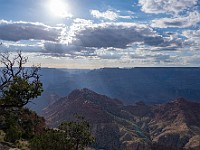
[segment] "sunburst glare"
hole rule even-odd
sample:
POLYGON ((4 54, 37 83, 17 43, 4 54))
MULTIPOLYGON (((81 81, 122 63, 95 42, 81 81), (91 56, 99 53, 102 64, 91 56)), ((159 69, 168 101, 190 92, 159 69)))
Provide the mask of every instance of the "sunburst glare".
POLYGON ((67 3, 62 0, 50 0, 49 7, 49 9, 53 16, 54 15, 56 17, 65 18, 72 17, 72 15, 69 11, 69 7, 67 3))

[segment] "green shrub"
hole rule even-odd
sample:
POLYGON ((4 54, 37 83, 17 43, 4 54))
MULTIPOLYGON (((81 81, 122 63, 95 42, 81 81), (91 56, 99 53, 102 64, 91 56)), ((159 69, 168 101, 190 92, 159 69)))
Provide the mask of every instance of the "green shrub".
POLYGON ((57 131, 52 129, 47 131, 46 132, 46 133, 39 135, 35 136, 30 142, 30 146, 31 150, 70 150, 72 149, 72 145, 71 145, 70 141, 67 140, 62 131, 57 131))
POLYGON ((19 140, 21 138, 22 134, 22 132, 19 127, 18 127, 14 125, 15 126, 11 126, 6 130, 5 141, 7 141, 13 143, 17 140, 19 140))
POLYGON ((5 132, 2 130, 0 130, 0 142, 4 141, 5 136, 5 132))
POLYGON ((89 123, 82 118, 78 118, 78 121, 64 122, 59 126, 59 129, 55 130, 51 129, 47 130, 44 134, 38 135, 33 138, 30 143, 30 146, 31 150, 82 150, 89 145, 94 142, 94 138, 91 135, 89 123))

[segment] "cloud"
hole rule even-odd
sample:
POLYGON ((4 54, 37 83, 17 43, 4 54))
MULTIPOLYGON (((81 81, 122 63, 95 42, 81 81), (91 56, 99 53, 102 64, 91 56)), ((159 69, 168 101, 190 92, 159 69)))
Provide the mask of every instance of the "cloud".
POLYGON ((62 29, 61 27, 51 27, 46 25, 42 23, 24 22, 20 21, 16 22, 10 21, 0 20, 0 38, 1 40, 12 41, 28 40, 32 39, 39 40, 56 41, 60 35, 60 33, 62 29))
POLYGON ((197 54, 189 57, 185 57, 185 61, 187 65, 188 64, 195 66, 198 66, 199 68, 200 60, 200 54, 197 54))
POLYGON ((61 57, 71 57, 73 58, 81 56, 89 57, 90 56, 97 56, 94 53, 95 49, 93 48, 87 48, 80 46, 69 44, 60 43, 50 42, 45 42, 43 46, 43 53, 48 54, 52 56, 61 57))
POLYGON ((19 51, 25 52, 29 52, 31 53, 36 52, 40 52, 44 51, 41 49, 43 49, 43 45, 42 41, 38 40, 30 40, 30 42, 29 40, 27 44, 27 41, 21 41, 17 42, 9 41, 3 41, 1 46, 0 47, 0 52, 15 52, 21 50, 19 51))
POLYGON ((108 10, 104 12, 100 12, 99 10, 91 10, 90 12, 93 17, 100 19, 110 20, 112 21, 116 20, 120 18, 125 19, 130 19, 134 18, 132 17, 133 13, 132 15, 131 11, 127 12, 128 15, 122 15, 118 14, 121 12, 119 11, 115 12, 117 11, 108 10))
POLYGON ((184 36, 188 39, 196 43, 199 43, 200 45, 200 29, 198 30, 187 30, 183 31, 183 36, 184 36))
POLYGON ((156 65, 160 66, 164 65, 165 66, 175 66, 173 65, 179 63, 179 59, 176 55, 172 56, 170 54, 162 52, 151 52, 153 51, 145 52, 137 51, 133 53, 128 55, 126 58, 127 58, 127 61, 129 61, 134 64, 142 65, 147 66, 156 66, 156 65))
POLYGON ((146 13, 151 13, 155 14, 164 13, 177 14, 194 6, 197 4, 198 0, 139 0, 139 5, 141 5, 141 10, 146 13))
POLYGON ((187 47, 191 50, 200 50, 200 29, 198 30, 187 30, 183 31, 182 35, 187 39, 184 41, 185 48, 186 47, 187 47))
POLYGON ((164 54, 166 55, 162 54, 157 54, 151 57, 155 58, 154 59, 154 62, 159 63, 169 63, 173 61, 170 56, 171 55, 164 54))
POLYGON ((148 52, 158 52, 156 53, 161 52, 174 52, 179 51, 184 48, 184 40, 182 39, 182 35, 178 33, 174 32, 163 32, 162 36, 163 40, 164 41, 157 46, 151 46, 145 45, 141 43, 138 44, 136 48, 137 48, 137 50, 148 52))
MULTIPOLYGON (((55 40, 50 41, 44 40, 31 40, 27 41, 28 38, 16 42, 10 41, 5 41, 3 46, 9 50, 21 50, 25 52, 38 53, 41 57, 45 56, 59 58, 63 57, 77 59, 84 59, 107 60, 119 60, 123 62, 126 62, 136 58, 143 63, 147 62, 151 62, 164 63, 162 62, 170 63, 171 57, 158 55, 159 56, 151 55, 146 55, 150 52, 158 53, 168 51, 174 51, 178 50, 182 47, 182 43, 181 39, 177 35, 170 33, 166 36, 162 36, 151 28, 150 26, 143 24, 136 23, 114 22, 95 23, 90 20, 79 19, 75 19, 73 24, 70 26, 69 30, 65 29, 62 29, 66 26, 60 26, 55 28, 59 34, 56 36, 60 37, 55 40), (135 53, 136 48, 138 51, 142 51, 146 54, 135 53)), ((55 27, 50 27, 43 24, 34 23, 33 27, 34 26, 45 28, 47 31, 46 36, 48 36, 49 31, 53 30, 55 27)), ((22 25, 28 23, 22 23, 22 25)))
POLYGON ((172 18, 165 18, 152 20, 152 24, 151 25, 152 27, 163 28, 170 28, 168 27, 177 28, 185 28, 193 26, 196 26, 200 21, 200 13, 196 11, 192 12, 191 12, 187 15, 189 16, 179 16, 172 18))
POLYGON ((69 57, 78 58, 76 57, 88 58, 88 57, 104 59, 120 59, 125 57, 127 58, 132 54, 130 53, 139 46, 141 50, 150 51, 175 51, 179 50, 182 46, 182 39, 177 35, 173 33, 168 33, 167 35, 163 36, 160 35, 150 27, 148 25, 135 23, 114 22, 98 23, 94 23, 90 20, 76 19, 67 32, 62 39, 63 43, 49 42, 44 43, 44 53, 48 53, 54 56, 69 57))
POLYGON ((91 10, 90 12, 93 17, 97 18, 101 18, 111 20, 116 20, 119 16, 117 13, 112 11, 108 10, 104 12, 101 12, 97 10, 91 10))
POLYGON ((95 55, 102 59, 118 59, 119 60, 124 54, 125 56, 125 52, 122 50, 111 48, 105 48, 107 49, 102 48, 100 49, 96 49, 94 52, 94 54, 97 54, 95 55))
POLYGON ((164 42, 161 36, 159 35, 152 29, 149 26, 142 24, 131 23, 115 22, 106 23, 94 24, 91 22, 86 22, 82 21, 80 22, 76 22, 72 25, 68 35, 68 39, 70 39, 69 44, 85 47, 106 48, 110 47, 117 48, 126 49, 124 48, 130 47, 130 45, 135 43, 140 42, 144 43, 144 45, 154 46, 158 46, 164 42))

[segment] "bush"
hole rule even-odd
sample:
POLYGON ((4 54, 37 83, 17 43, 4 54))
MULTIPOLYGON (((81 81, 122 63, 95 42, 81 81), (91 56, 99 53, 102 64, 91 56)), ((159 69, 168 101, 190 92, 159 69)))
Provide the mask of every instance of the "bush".
POLYGON ((7 141, 13 143, 17 140, 19 140, 21 138, 22 134, 22 132, 19 127, 18 127, 14 125, 12 126, 11 126, 6 130, 5 141, 7 141))
POLYGON ((55 130, 51 129, 47 130, 44 134, 38 135, 33 138, 30 143, 30 148, 33 150, 80 150, 78 149, 82 150, 89 145, 94 142, 94 138, 91 135, 89 123, 82 118, 78 118, 78 120, 77 121, 69 122, 63 122, 59 127, 59 129, 55 130))
POLYGON ((30 142, 30 146, 31 150, 72 150, 72 144, 70 142, 65 136, 62 131, 50 129, 51 130, 48 130, 43 134, 35 136, 30 142))
POLYGON ((0 142, 4 141, 5 136, 5 132, 2 130, 0 130, 0 142))

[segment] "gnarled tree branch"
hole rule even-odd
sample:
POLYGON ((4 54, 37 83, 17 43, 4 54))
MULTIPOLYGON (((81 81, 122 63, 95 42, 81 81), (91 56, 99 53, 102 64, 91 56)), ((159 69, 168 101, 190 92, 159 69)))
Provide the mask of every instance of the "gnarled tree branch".
POLYGON ((0 81, 0 107, 4 108, 15 107, 22 107, 28 103, 31 99, 35 98, 40 95, 41 95, 42 89, 42 84, 39 80, 41 76, 38 72, 39 72, 40 68, 39 66, 34 66, 30 68, 25 68, 24 65, 28 62, 28 58, 23 56, 21 52, 18 52, 16 56, 12 57, 11 57, 9 53, 0 54, 0 61, 3 65, 3 69, 1 70, 0 81))

